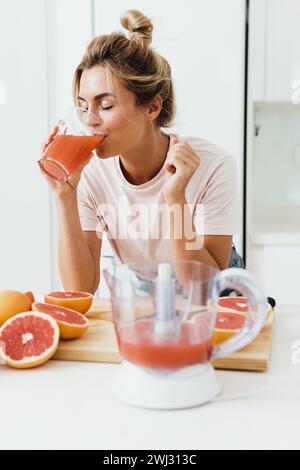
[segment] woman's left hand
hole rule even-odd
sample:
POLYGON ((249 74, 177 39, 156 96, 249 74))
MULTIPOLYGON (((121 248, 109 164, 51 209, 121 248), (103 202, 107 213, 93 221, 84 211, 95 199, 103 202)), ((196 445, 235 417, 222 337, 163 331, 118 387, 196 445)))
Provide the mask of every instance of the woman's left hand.
POLYGON ((175 136, 171 136, 170 147, 164 166, 166 171, 165 178, 165 182, 163 188, 163 192, 166 203, 173 203, 178 201, 185 197, 185 188, 190 179, 200 165, 200 161, 199 157, 187 141, 181 142, 175 136))

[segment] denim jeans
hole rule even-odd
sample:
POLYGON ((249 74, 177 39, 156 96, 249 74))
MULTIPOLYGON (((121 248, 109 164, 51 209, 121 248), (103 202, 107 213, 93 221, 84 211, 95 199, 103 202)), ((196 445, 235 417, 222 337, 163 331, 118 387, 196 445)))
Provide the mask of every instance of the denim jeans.
POLYGON ((245 269, 245 266, 243 258, 238 254, 234 245, 232 245, 231 255, 230 258, 228 266, 228 268, 232 267, 236 267, 240 268, 245 269))
MULTIPOLYGON (((245 269, 245 266, 243 258, 238 254, 234 245, 232 245, 232 247, 228 268, 235 267, 245 269)), ((147 281, 137 274, 136 275, 136 279, 141 283, 139 287, 143 289, 143 284, 145 287, 147 291, 147 286, 149 283, 149 281, 147 281)), ((241 295, 241 294, 237 292, 230 289, 225 289, 227 290, 222 291, 220 295, 221 296, 229 296, 230 294, 235 295, 241 295)))
MULTIPOLYGON (((243 258, 238 254, 234 245, 232 245, 232 248, 229 262, 228 267, 229 268, 235 267, 245 269, 245 264, 243 258)), ((234 290, 230 289, 225 289, 220 293, 220 297, 233 295, 234 296, 239 296, 242 295, 238 292, 234 290)))

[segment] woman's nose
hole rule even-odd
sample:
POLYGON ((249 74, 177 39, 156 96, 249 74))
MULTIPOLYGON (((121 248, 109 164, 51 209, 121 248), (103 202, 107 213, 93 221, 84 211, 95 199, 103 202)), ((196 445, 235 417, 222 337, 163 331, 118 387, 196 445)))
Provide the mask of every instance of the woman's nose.
POLYGON ((93 113, 94 112, 89 111, 87 117, 87 123, 88 127, 95 128, 99 127, 101 123, 100 118, 93 113))

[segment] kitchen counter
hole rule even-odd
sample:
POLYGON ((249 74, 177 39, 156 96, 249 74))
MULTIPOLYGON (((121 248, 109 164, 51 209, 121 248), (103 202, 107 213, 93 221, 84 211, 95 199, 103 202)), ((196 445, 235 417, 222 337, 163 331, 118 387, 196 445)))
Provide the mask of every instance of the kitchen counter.
POLYGON ((300 448, 300 306, 279 306, 276 310, 272 359, 269 373, 254 373, 218 371, 217 375, 223 388, 223 398, 236 395, 240 397, 215 402, 194 409, 175 411, 153 411, 134 408, 120 403, 111 396, 111 383, 119 365, 108 364, 50 361, 42 367, 25 371, 18 371, 0 365, 0 396, 1 400, 0 449, 7 449, 174 449, 285 449, 300 448))

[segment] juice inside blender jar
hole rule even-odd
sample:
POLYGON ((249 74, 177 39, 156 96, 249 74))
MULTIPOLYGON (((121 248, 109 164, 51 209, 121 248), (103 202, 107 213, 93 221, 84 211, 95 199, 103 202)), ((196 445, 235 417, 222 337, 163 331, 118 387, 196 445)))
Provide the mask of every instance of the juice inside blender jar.
MULTIPOLYGON (((68 175, 72 175, 79 167, 81 165, 87 161, 91 153, 97 146, 101 144, 104 139, 103 135, 84 136, 62 135, 57 135, 44 154, 43 159, 51 158, 63 165, 67 171, 68 175)), ((46 161, 44 161, 45 170, 47 171, 46 161)))
POLYGON ((120 350, 123 357, 130 362, 148 368, 167 369, 172 370, 190 365, 209 362, 212 351, 212 339, 203 340, 203 335, 195 326, 192 322, 181 323, 179 335, 174 342, 171 338, 166 340, 158 339, 154 332, 154 320, 142 320, 132 324, 121 328, 118 332, 118 338, 120 350))

